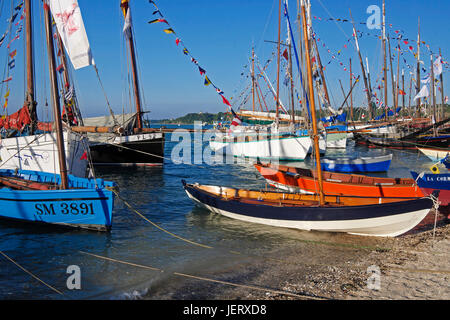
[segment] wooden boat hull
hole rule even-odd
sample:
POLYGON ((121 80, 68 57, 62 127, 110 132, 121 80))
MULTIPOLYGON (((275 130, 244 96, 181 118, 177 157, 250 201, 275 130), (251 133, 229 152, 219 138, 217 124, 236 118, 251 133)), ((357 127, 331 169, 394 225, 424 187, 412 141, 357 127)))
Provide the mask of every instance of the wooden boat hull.
POLYGON ((413 171, 411 171, 411 176, 412 174, 414 180, 416 180, 418 185, 422 190, 425 195, 429 195, 435 190, 440 190, 439 197, 439 201, 441 202, 441 206, 446 206, 450 205, 450 173, 440 174, 424 174, 422 178, 418 176, 420 175, 413 171))
POLYGON ((334 159, 327 159, 325 158, 321 160, 322 169, 325 171, 342 172, 346 172, 350 173, 355 172, 383 172, 388 170, 392 159, 392 154, 384 156, 376 157, 364 157, 353 159, 338 158, 334 159))
MULTIPOLYGON (((32 223, 47 224, 103 231, 109 230, 112 225, 112 215, 114 200, 114 193, 109 189, 115 187, 114 183, 97 179, 95 183, 94 179, 79 178, 69 175, 69 187, 75 188, 64 190, 14 190, 10 188, 0 188, 0 218, 32 223)), ((17 177, 29 182, 42 183, 55 183, 59 183, 60 179, 59 175, 33 171, 18 170, 18 171, 1 169, 0 177, 17 177)))
MULTIPOLYGON (((423 220, 432 206, 432 200, 427 198, 378 204, 347 206, 307 206, 282 204, 282 198, 292 196, 292 194, 279 193, 280 197, 279 202, 268 203, 255 198, 243 200, 240 196, 233 197, 229 196, 238 190, 229 188, 186 184, 183 180, 184 188, 189 198, 211 211, 234 219, 280 227, 331 232, 342 232, 360 235, 391 237, 400 235, 410 230, 423 220), (220 195, 225 188, 227 196, 220 195), (208 190, 215 190, 215 192, 205 191, 203 187, 207 187, 208 190)), ((252 192, 248 190, 241 190, 243 195, 252 192)), ((261 197, 265 194, 261 191, 261 197)))
MULTIPOLYGON (((407 198, 414 197, 423 197, 424 195, 413 179, 387 178, 370 177, 362 175, 338 173, 327 172, 323 172, 323 189, 325 194, 334 195, 350 195, 366 197, 403 197, 407 198)), ((318 189, 318 184, 316 176, 316 172, 309 169, 297 168, 285 166, 279 166, 268 164, 255 164, 255 167, 267 181, 271 185, 277 188, 291 192, 316 193, 318 189)))
POLYGON ((164 159, 164 142, 165 138, 163 133, 148 133, 117 137, 110 143, 98 143, 90 145, 91 154, 94 165, 119 166, 159 166, 163 165, 164 159))
POLYGON ((372 137, 364 135, 356 135, 356 143, 359 144, 366 145, 369 147, 379 147, 397 149, 417 149, 417 146, 425 146, 441 148, 449 148, 450 136, 447 135, 435 137, 429 136, 412 139, 405 140, 399 139, 392 139, 385 137, 372 137))

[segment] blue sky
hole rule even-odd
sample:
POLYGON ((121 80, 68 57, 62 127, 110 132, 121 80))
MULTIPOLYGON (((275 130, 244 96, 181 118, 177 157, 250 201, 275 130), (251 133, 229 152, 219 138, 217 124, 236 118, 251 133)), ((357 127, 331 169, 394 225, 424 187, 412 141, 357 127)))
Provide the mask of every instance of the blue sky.
MULTIPOLYGON (((158 0, 156 4, 184 44, 215 85, 224 91, 226 97, 232 101, 248 83, 249 79, 241 75, 254 47, 261 64, 271 57, 277 46, 263 40, 277 40, 278 0, 197 0, 193 1, 175 0, 158 0)), ((180 116, 188 112, 216 112, 226 110, 222 100, 212 87, 203 85, 204 77, 200 75, 198 69, 182 51, 184 47, 175 45, 176 36, 162 32, 166 25, 162 23, 150 24, 146 22, 159 17, 152 15, 154 7, 145 0, 131 0, 131 4, 137 48, 141 86, 143 90, 145 109, 151 111, 148 118, 156 119, 180 116)), ((106 93, 114 112, 129 111, 129 94, 127 74, 126 48, 122 34, 123 17, 119 7, 120 0, 78 0, 93 53, 106 93)), ((447 19, 450 3, 444 0, 422 1, 387 1, 387 24, 392 24, 388 31, 402 30, 407 38, 417 39, 417 21, 420 14, 422 39, 436 54, 440 47, 445 61, 449 51, 447 19)), ((326 76, 331 93, 333 105, 337 107, 342 103, 343 97, 339 84, 340 79, 347 91, 349 84, 349 73, 343 70, 351 57, 355 75, 362 74, 353 41, 347 42, 352 33, 350 24, 313 19, 313 28, 321 40, 319 44, 322 61, 326 66, 326 76), (344 67, 326 51, 326 47, 336 54, 340 49, 339 61, 344 62, 344 67), (320 43, 327 44, 325 48, 320 43)), ((108 114, 106 102, 93 67, 70 71, 74 79, 83 116, 108 114)), ((356 22, 366 21, 369 16, 365 10, 371 5, 381 5, 381 1, 349 0, 312 0, 312 15, 323 18, 349 18, 349 7, 356 22)), ((40 118, 46 119, 48 111, 45 107, 46 98, 50 101, 46 51, 39 40, 43 33, 41 7, 34 1, 34 6, 37 97, 40 118)), ((11 70, 13 79, 9 84, 11 91, 8 110, 11 114, 22 104, 24 94, 23 65, 23 32, 21 39, 11 45, 12 49, 17 48, 16 67, 11 70)), ((381 31, 368 29, 363 24, 358 29, 371 35, 364 35, 360 40, 361 53, 369 58, 373 85, 381 70, 380 42, 376 36, 381 31)), ((10 1, 2 1, 0 15, 0 33, 6 29, 6 19, 10 17, 10 1)), ((297 30, 296 14, 297 0, 289 0, 289 11, 294 30, 297 30)), ((355 88, 355 105, 365 103, 362 83, 355 88)), ((422 45, 422 54, 425 69, 429 68, 429 51, 422 45)), ((6 42, 0 48, 0 60, 4 68, 6 64, 6 42)), ((276 71, 276 61, 268 67, 268 75, 274 82, 276 71)), ((404 56, 409 64, 415 67, 414 56, 405 51, 404 56)), ((282 20, 282 39, 286 39, 286 22, 282 20)), ((450 95, 448 81, 444 72, 445 92, 450 95)), ((282 100, 287 90, 281 86, 282 100)), ((409 84, 409 74, 406 78, 406 90, 409 84)), ((401 68, 409 71, 402 62, 401 68)), ((396 58, 393 66, 396 74, 396 58)), ((21 1, 14 0, 15 5, 21 1)), ((3 84, 2 97, 5 91, 3 84)))

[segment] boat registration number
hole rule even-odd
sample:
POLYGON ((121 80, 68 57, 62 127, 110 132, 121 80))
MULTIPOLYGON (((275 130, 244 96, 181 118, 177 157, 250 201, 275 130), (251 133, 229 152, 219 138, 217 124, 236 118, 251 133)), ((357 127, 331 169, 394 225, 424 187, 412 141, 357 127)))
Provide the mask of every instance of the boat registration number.
POLYGON ((39 203, 35 204, 36 214, 39 215, 55 215, 58 213, 65 215, 76 215, 80 214, 83 215, 94 214, 93 203, 77 202, 61 202, 59 205, 57 204, 39 203))

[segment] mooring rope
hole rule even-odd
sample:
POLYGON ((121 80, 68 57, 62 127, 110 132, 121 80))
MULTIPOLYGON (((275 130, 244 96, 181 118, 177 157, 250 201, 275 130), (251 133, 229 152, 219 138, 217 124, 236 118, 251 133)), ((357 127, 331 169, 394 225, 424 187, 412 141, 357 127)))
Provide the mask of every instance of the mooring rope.
MULTIPOLYGON (((290 296, 298 298, 305 298, 305 297, 322 300, 328 300, 332 298, 306 293, 295 293, 288 291, 271 289, 260 286, 240 284, 228 281, 218 280, 184 273, 176 272, 171 272, 172 275, 193 279, 209 282, 217 283, 225 285, 260 291, 269 292, 274 294, 278 294, 290 296)), ((139 268, 143 268, 149 270, 163 272, 170 274, 162 269, 150 266, 143 265, 121 260, 111 258, 90 253, 89 252, 79 251, 80 253, 92 256, 101 259, 122 264, 133 266, 139 268)))
POLYGON ((1 254, 19 268, 26 273, 46 286, 55 292, 61 295, 64 295, 64 293, 63 293, 52 286, 48 284, 32 273, 23 267, 7 255, 4 252, 0 251, 0 255, 1 254))

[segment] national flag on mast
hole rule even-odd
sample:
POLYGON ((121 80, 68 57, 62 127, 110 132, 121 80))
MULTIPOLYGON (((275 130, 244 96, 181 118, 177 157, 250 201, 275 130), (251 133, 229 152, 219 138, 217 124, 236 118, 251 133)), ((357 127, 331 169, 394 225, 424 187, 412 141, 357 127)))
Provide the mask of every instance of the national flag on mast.
POLYGON ((231 107, 230 109, 233 115, 233 119, 230 126, 230 131, 234 128, 242 124, 242 121, 241 120, 237 115, 231 107))

